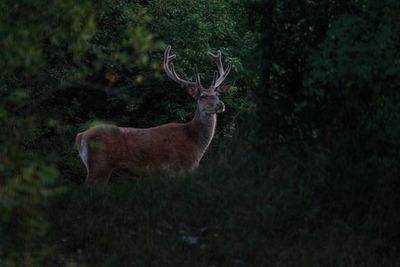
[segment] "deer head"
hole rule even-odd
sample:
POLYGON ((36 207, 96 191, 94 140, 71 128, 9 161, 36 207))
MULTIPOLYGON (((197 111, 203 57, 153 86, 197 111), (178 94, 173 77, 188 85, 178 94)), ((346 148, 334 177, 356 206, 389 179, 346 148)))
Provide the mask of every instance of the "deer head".
POLYGON ((230 63, 225 70, 222 64, 221 57, 221 53, 219 50, 216 55, 208 51, 208 57, 214 60, 217 66, 217 71, 214 72, 214 76, 210 86, 206 88, 202 86, 200 76, 196 65, 194 65, 194 77, 195 81, 189 81, 179 78, 175 71, 173 63, 171 62, 177 55, 170 55, 171 47, 170 45, 165 49, 164 56, 164 69, 169 78, 170 78, 179 84, 187 87, 190 95, 196 100, 199 112, 205 115, 210 115, 223 112, 225 111, 225 105, 219 98, 219 96, 225 93, 229 90, 230 85, 222 85, 223 82, 228 75, 231 69, 230 63))

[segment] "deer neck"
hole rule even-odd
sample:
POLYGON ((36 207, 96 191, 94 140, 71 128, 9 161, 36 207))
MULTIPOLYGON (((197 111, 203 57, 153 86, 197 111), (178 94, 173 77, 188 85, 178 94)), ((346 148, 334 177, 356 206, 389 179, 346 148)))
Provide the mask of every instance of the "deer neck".
POLYGON ((193 120, 189 124, 191 131, 193 137, 196 143, 199 147, 203 154, 208 147, 214 135, 216 124, 217 119, 216 118, 216 114, 207 114, 200 111, 198 107, 195 113, 193 120))

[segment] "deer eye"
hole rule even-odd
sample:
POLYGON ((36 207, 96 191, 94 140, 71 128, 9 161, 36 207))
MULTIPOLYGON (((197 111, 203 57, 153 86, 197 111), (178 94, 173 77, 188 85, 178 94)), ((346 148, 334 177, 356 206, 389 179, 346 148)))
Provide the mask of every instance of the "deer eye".
POLYGON ((200 98, 204 99, 206 96, 204 95, 200 95, 200 98))

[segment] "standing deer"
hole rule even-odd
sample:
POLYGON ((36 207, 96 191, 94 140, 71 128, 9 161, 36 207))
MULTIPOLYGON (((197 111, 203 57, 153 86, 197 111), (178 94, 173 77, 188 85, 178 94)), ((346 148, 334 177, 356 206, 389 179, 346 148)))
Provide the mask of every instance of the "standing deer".
POLYGON ((76 143, 80 156, 87 170, 87 177, 85 183, 96 184, 107 184, 113 171, 117 169, 125 169, 136 175, 148 174, 162 172, 178 172, 197 168, 213 137, 216 125, 216 113, 222 113, 226 109, 224 104, 218 97, 229 90, 229 85, 221 85, 231 70, 231 64, 225 70, 222 64, 220 50, 215 55, 208 51, 208 56, 218 65, 211 84, 207 89, 201 85, 200 76, 195 64, 194 69, 194 81, 189 81, 179 78, 175 71, 174 66, 171 62, 177 55, 170 55, 171 46, 167 46, 164 55, 164 69, 168 77, 179 84, 188 88, 188 93, 197 101, 197 108, 193 119, 187 123, 170 123, 150 128, 129 128, 106 125, 96 126, 76 135, 76 143))

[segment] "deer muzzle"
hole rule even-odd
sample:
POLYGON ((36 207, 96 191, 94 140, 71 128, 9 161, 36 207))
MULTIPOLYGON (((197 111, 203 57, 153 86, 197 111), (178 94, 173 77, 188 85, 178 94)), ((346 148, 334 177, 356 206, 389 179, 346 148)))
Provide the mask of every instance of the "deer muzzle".
POLYGON ((225 110, 225 106, 223 102, 221 100, 219 103, 218 101, 217 108, 217 113, 223 113, 225 110))

